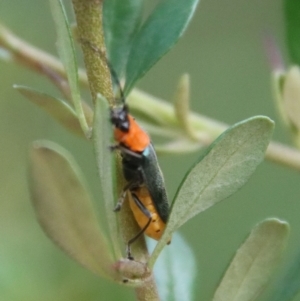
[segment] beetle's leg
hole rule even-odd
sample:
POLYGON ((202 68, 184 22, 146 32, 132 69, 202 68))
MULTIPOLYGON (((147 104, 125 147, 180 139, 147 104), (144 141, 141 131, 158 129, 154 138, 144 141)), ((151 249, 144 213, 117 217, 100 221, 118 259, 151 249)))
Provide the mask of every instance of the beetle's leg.
POLYGON ((132 157, 139 159, 140 159, 144 156, 142 154, 131 150, 127 147, 120 144, 115 144, 110 146, 109 145, 109 149, 112 151, 119 150, 124 154, 126 154, 132 157))
POLYGON ((144 215, 149 218, 149 219, 146 225, 132 238, 128 241, 127 246, 127 251, 126 249, 128 259, 132 260, 134 259, 132 255, 131 254, 131 244, 135 242, 146 230, 150 224, 152 220, 152 215, 150 211, 145 207, 134 193, 132 193, 132 198, 135 203, 144 215))
POLYGON ((126 194, 127 191, 125 190, 124 189, 120 197, 119 198, 117 203, 113 210, 115 212, 121 211, 120 210, 124 202, 126 194))
POLYGON ((137 184, 136 181, 132 181, 128 183, 127 183, 123 189, 123 190, 114 209, 113 211, 117 212, 118 210, 119 212, 124 202, 126 195, 127 191, 132 189, 132 188, 136 187, 137 184))
POLYGON ((114 151, 118 149, 119 149, 119 144, 113 144, 115 145, 110 145, 109 148, 110 151, 114 151))
POLYGON ((123 154, 126 154, 130 156, 130 157, 134 157, 138 159, 142 159, 143 155, 142 154, 131 150, 125 146, 119 145, 118 148, 123 154))

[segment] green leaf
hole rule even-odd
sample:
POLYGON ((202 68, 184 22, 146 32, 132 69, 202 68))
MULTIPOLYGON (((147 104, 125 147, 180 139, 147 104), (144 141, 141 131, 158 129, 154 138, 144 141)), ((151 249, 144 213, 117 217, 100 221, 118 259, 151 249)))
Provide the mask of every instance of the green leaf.
POLYGON ((271 277, 274 269, 278 264, 281 258, 289 233, 289 227, 287 223, 276 219, 268 219, 256 226, 252 231, 250 235, 244 243, 238 250, 214 295, 213 301, 221 301, 225 300, 238 301, 251 301, 256 299, 263 291, 271 277))
POLYGON ((123 74, 134 35, 140 22, 144 0, 111 0, 109 1, 104 1, 104 20, 105 42, 108 54, 109 61, 120 78, 123 74))
POLYGON ((31 190, 33 203, 38 220, 47 235, 63 250, 70 256, 86 268, 99 275, 109 277, 113 277, 114 273, 111 266, 113 262, 110 254, 108 250, 107 242, 101 231, 85 184, 81 177, 81 173, 71 154, 54 143, 43 141, 39 141, 34 144, 30 154, 31 161, 30 168, 31 190))
POLYGON ((57 121, 63 126, 72 132, 79 136, 84 137, 83 132, 79 123, 76 113, 72 107, 67 103, 63 100, 54 97, 38 91, 28 87, 22 86, 14 85, 14 88, 27 98, 33 103, 41 108, 57 121))
POLYGON ((292 60, 294 64, 300 65, 300 2, 297 0, 285 0, 284 3, 285 23, 286 37, 289 53, 292 60))
POLYGON ((283 106, 290 124, 294 126, 299 133, 300 129, 300 70, 298 66, 294 66, 286 73, 285 80, 283 86, 283 91, 282 95, 283 101, 283 106))
POLYGON ((276 71, 273 72, 272 77, 272 87, 275 103, 277 107, 278 111, 283 122, 289 127, 291 126, 289 119, 288 119, 284 104, 283 97, 283 91, 285 83, 286 77, 286 72, 276 70, 276 71))
POLYGON ((215 141, 207 150, 196 165, 187 173, 178 190, 173 202, 168 222, 162 238, 159 242, 151 258, 151 267, 154 263, 160 251, 169 239, 170 235, 183 224, 197 214, 205 210, 230 196, 244 185, 260 163, 262 162, 274 128, 274 123, 269 118, 262 116, 257 116, 238 123, 229 128, 219 137, 215 141))
MULTIPOLYGON (((159 293, 161 300, 168 301, 180 301, 184 300, 186 301, 193 300, 193 289, 197 271, 196 264, 196 260, 193 252, 187 243, 179 233, 174 233, 170 247, 167 247, 163 250, 154 267, 154 273, 159 293)), ((146 241, 149 249, 153 249, 155 245, 155 241, 150 239, 146 241)))
POLYGON ((203 158, 201 158, 199 163, 194 166, 186 176, 181 185, 178 191, 172 206, 170 218, 168 224, 174 231, 194 216, 231 195, 246 183, 259 164, 263 161, 267 147, 270 141, 273 131, 274 123, 267 117, 260 116, 248 119, 237 124, 231 127, 222 134, 209 148, 203 158))
POLYGON ((198 3, 198 0, 165 0, 160 3, 146 21, 135 37, 128 59, 126 71, 126 82, 124 92, 127 95, 133 87, 136 81, 144 75, 163 55, 169 51, 183 33, 189 23, 198 3))
POLYGON ((115 181, 112 170, 115 165, 114 156, 109 148, 112 142, 112 126, 109 119, 109 108, 107 100, 102 96, 98 94, 95 106, 95 114, 93 130, 93 134, 94 148, 100 181, 102 199, 105 205, 106 211, 106 217, 110 232, 111 242, 114 252, 114 258, 118 259, 122 257, 121 251, 118 243, 120 235, 119 234, 116 214, 113 210, 115 206, 116 195, 113 192, 117 190, 114 187, 115 181))
POLYGON ((50 0, 50 4, 52 12, 53 18, 55 22, 57 34, 57 46, 58 52, 63 64, 66 71, 72 97, 77 115, 81 126, 87 138, 90 138, 91 131, 87 123, 82 106, 80 93, 78 81, 78 68, 75 53, 74 44, 71 33, 70 27, 68 22, 66 13, 61 0, 50 0))
POLYGON ((189 119, 190 113, 189 105, 190 97, 190 78, 189 74, 183 74, 180 79, 178 83, 175 91, 174 100, 174 107, 176 116, 181 127, 184 131, 187 137, 191 140, 198 143, 199 145, 199 139, 193 127, 192 126, 190 118, 189 119))
POLYGON ((282 119, 292 135, 295 145, 300 149, 300 70, 298 66, 294 65, 289 68, 286 72, 281 71, 277 71, 273 73, 273 90, 278 110, 282 119))

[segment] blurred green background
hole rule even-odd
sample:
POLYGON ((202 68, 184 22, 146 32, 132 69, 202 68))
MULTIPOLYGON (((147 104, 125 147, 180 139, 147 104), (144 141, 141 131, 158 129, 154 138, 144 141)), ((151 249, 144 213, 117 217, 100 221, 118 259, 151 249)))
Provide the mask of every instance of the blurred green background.
MULTIPOLYGON (((91 148, 85 141, 73 136, 54 122, 44 113, 29 103, 11 88, 14 83, 23 84, 52 93, 53 89, 47 81, 19 66, 0 61, 0 109, 1 119, 0 136, 1 142, 0 157, 0 301, 53 301, 133 300, 133 292, 128 288, 123 288, 96 277, 63 254, 44 234, 37 223, 30 201, 27 182, 28 149, 33 140, 46 138, 58 142, 73 153, 86 175, 91 189, 97 198, 97 176, 91 148)), ((183 72, 191 73, 192 85, 192 96, 191 105, 193 110, 221 121, 231 124, 251 116, 261 114, 271 117, 276 123, 274 139, 289 144, 289 136, 282 126, 274 108, 270 84, 270 71, 263 43, 266 32, 274 34, 282 52, 286 53, 284 38, 282 0, 254 0, 250 1, 228 0, 202 0, 187 32, 174 49, 153 68, 139 84, 140 88, 156 96, 171 100, 177 80, 183 72)), ((191 220, 180 231, 191 246, 197 259, 198 271, 195 300, 209 300, 227 264, 252 227, 258 222, 268 217, 278 217, 286 220, 291 224, 292 230, 285 261, 300 249, 299 231, 300 189, 298 172, 265 161, 244 187, 232 197, 191 220)), ((29 0, 25 1, 1 0, 0 5, 0 20, 18 35, 43 49, 55 54, 55 33, 47 1, 29 0)), ((165 177, 171 200, 178 185, 186 171, 198 155, 159 157, 165 177)))

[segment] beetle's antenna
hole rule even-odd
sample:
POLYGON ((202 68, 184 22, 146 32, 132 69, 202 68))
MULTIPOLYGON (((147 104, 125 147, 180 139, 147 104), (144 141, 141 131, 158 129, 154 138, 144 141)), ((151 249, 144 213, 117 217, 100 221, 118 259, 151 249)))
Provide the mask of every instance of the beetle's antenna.
POLYGON ((119 78, 111 63, 109 62, 107 58, 106 57, 106 61, 111 73, 112 78, 115 83, 117 86, 119 90, 120 95, 120 99, 124 106, 125 102, 125 97, 124 92, 121 85, 119 78))
POLYGON ((113 81, 117 86, 118 87, 120 96, 122 104, 125 105, 125 97, 120 81, 116 71, 114 69, 112 65, 104 53, 99 48, 94 45, 89 41, 84 39, 82 39, 81 42, 87 44, 97 53, 98 53, 102 60, 103 59, 104 59, 107 65, 110 70, 111 76, 113 80, 113 81))

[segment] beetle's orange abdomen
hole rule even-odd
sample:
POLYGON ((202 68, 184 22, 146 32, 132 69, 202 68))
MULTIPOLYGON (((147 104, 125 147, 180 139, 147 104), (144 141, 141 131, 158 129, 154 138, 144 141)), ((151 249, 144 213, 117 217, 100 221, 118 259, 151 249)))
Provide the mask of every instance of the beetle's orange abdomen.
POLYGON ((119 143, 124 145, 134 152, 142 152, 147 148, 150 143, 150 138, 146 132, 139 126, 131 115, 128 115, 129 123, 129 131, 125 132, 117 128, 114 129, 114 134, 115 140, 119 143))
MULTIPOLYGON (((146 227, 145 234, 148 236, 156 240, 160 239, 165 228, 165 224, 160 217, 154 205, 152 200, 146 187, 140 187, 131 191, 132 194, 136 195, 136 196, 144 206, 151 214, 152 220, 147 228, 146 227)), ((136 220, 141 229, 145 227, 149 220, 149 217, 146 216, 132 199, 130 201, 130 206, 136 220)))

